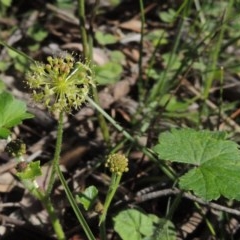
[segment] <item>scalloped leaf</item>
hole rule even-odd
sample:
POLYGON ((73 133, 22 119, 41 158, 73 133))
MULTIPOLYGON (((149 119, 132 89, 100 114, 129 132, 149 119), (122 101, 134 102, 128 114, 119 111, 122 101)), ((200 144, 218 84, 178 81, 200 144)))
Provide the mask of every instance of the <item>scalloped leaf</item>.
POLYGON ((0 138, 7 138, 10 134, 10 128, 11 128, 19 124, 25 119, 31 118, 34 116, 31 114, 26 112, 26 104, 23 102, 14 98, 10 93, 5 92, 1 92, 0 95, 0 110, 1 108, 0 115, 0 138))
POLYGON ((180 130, 172 129, 171 132, 162 133, 159 138, 159 143, 154 147, 154 151, 158 154, 160 159, 189 164, 195 167, 181 177, 179 184, 181 189, 188 190, 192 190, 197 195, 206 200, 218 199, 221 195, 227 198, 240 200, 240 193, 239 189, 240 181, 240 154, 238 146, 235 142, 226 139, 226 134, 222 132, 198 131, 191 129, 182 129, 180 130))
POLYGON ((166 219, 160 218, 155 215, 151 214, 146 214, 136 209, 127 209, 129 210, 124 210, 118 213, 114 218, 114 230, 120 235, 121 239, 126 240, 130 239, 133 240, 143 240, 141 239, 148 240, 176 240, 176 234, 174 226, 171 221, 166 219))
POLYGON ((42 175, 41 167, 40 165, 40 161, 34 161, 36 162, 31 162, 27 165, 26 170, 25 168, 22 172, 18 172, 17 175, 21 180, 28 180, 35 179, 37 177, 42 175))
POLYGON ((143 236, 148 237, 146 236, 151 236, 153 233, 153 222, 151 218, 150 218, 145 214, 135 209, 128 209, 130 210, 125 210, 120 212, 117 216, 114 217, 114 228, 116 232, 120 235, 121 239, 125 240, 129 239, 130 235, 132 240, 139 240, 143 238, 143 236))

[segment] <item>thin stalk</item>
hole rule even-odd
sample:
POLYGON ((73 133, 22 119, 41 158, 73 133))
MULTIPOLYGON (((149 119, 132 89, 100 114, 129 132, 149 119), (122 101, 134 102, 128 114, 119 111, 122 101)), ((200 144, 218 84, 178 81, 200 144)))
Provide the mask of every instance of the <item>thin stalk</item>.
POLYGON ((83 0, 79 0, 78 3, 78 9, 79 21, 81 36, 82 38, 83 52, 84 57, 87 58, 89 56, 88 41, 87 33, 86 29, 85 14, 85 1, 83 0))
POLYGON ((207 226, 210 232, 213 236, 216 236, 216 231, 215 233, 214 227, 210 220, 207 218, 205 213, 204 212, 202 207, 196 202, 194 204, 199 211, 199 212, 204 219, 207 226))
POLYGON ((66 239, 65 234, 63 230, 62 226, 57 215, 50 199, 48 195, 46 195, 46 193, 41 191, 38 186, 38 185, 34 179, 34 181, 30 180, 22 180, 22 182, 27 190, 40 201, 43 205, 47 212, 53 228, 58 240, 64 240, 66 239))
POLYGON ((145 18, 144 9, 143 0, 139 0, 140 9, 141 23, 141 35, 139 47, 139 51, 140 55, 138 63, 138 88, 140 100, 143 99, 145 90, 145 88, 142 76, 142 71, 143 73, 142 67, 143 49, 143 44, 144 32, 145 18))
POLYGON ((100 239, 102 240, 106 240, 107 239, 106 230, 106 226, 105 219, 100 225, 100 239))
MULTIPOLYGON (((179 47, 180 41, 183 31, 185 19, 188 13, 187 12, 188 8, 186 7, 182 9, 184 10, 182 18, 183 19, 180 23, 178 29, 179 29, 178 32, 176 39, 174 43, 173 50, 172 50, 166 65, 167 65, 161 77, 152 89, 152 90, 149 95, 147 102, 149 106, 153 101, 157 101, 161 97, 163 93, 166 93, 163 90, 167 91, 166 90, 166 85, 167 75, 171 67, 174 60, 174 55, 176 54, 179 47)), ((181 5, 185 5, 187 1, 183 1, 185 2, 181 5)))
MULTIPOLYGON (((97 116, 99 125, 104 139, 107 144, 110 145, 110 135, 109 131, 108 126, 104 118, 101 114, 98 113, 97 116)), ((98 95, 97 90, 96 88, 92 88, 93 98, 95 102, 99 104, 99 99, 98 95)))
POLYGON ((52 169, 49 182, 47 189, 47 195, 50 195, 51 192, 55 181, 57 168, 59 166, 59 162, 61 150, 62 141, 63 129, 63 119, 64 113, 62 112, 60 112, 58 124, 57 133, 57 137, 55 149, 54 158, 52 164, 52 169))
POLYGON ((89 97, 87 95, 87 98, 86 98, 89 103, 99 112, 111 123, 115 126, 115 128, 121 132, 122 132, 125 137, 132 142, 135 142, 135 139, 121 126, 109 115, 93 100, 89 97))
MULTIPOLYGON (((89 97, 86 97, 87 101, 96 109, 119 131, 130 141, 138 146, 143 153, 151 159, 155 161, 156 163, 157 159, 154 156, 152 151, 146 147, 139 144, 137 140, 121 126, 97 104, 89 97)), ((163 163, 162 162, 159 166, 162 171, 171 179, 174 180, 176 179, 176 175, 172 169, 170 169, 170 167, 163 163)))
POLYGON ((197 12, 198 12, 201 23, 203 26, 206 22, 206 19, 204 15, 204 13, 201 8, 201 6, 199 0, 194 0, 195 5, 197 12))
POLYGON ((220 69, 220 94, 218 108, 218 114, 217 127, 219 131, 220 126, 221 118, 223 103, 223 80, 224 70, 222 66, 220 69))
MULTIPOLYGON (((77 205, 74 198, 71 193, 71 192, 64 178, 59 166, 59 161, 61 149, 63 132, 63 120, 64 112, 60 112, 59 120, 58 122, 57 137, 55 151, 54 158, 52 166, 52 170, 48 187, 47 191, 47 195, 48 197, 52 189, 55 179, 56 173, 57 173, 66 193, 68 199, 76 215, 76 216, 84 230, 89 240, 93 240, 95 239, 87 223, 77 205)), ((47 203, 46 207, 48 207, 50 211, 51 210, 50 206, 47 203)), ((45 200, 48 198, 44 199, 46 198, 42 199, 45 200)))
POLYGON ((34 62, 34 60, 22 51, 19 50, 9 45, 0 39, 0 45, 1 45, 13 51, 21 56, 25 58, 32 63, 34 62))
POLYGON ((221 52, 221 48, 224 34, 227 28, 227 24, 226 21, 229 17, 234 1, 233 0, 229 1, 228 5, 223 15, 222 20, 221 22, 222 26, 218 35, 217 41, 213 49, 211 58, 210 62, 212 63, 209 68, 213 70, 208 74, 206 84, 204 90, 204 99, 207 99, 209 95, 210 91, 210 89, 212 86, 213 81, 215 77, 215 70, 217 67, 218 59, 221 52))
MULTIPOLYGON (((88 34, 85 25, 86 27, 86 21, 84 0, 79 0, 78 3, 79 9, 78 9, 80 25, 80 30, 82 38, 83 50, 83 54, 85 59, 90 62, 90 66, 92 66, 93 58, 93 25, 93 21, 96 15, 96 12, 98 8, 99 1, 97 0, 96 1, 95 6, 93 10, 92 17, 92 21, 88 24, 90 24, 90 34, 88 34)), ((99 125, 105 141, 108 145, 110 142, 110 136, 108 127, 106 122, 104 118, 101 114, 97 114, 99 125)), ((99 99, 97 89, 93 86, 92 91, 93 97, 95 102, 99 104, 99 99)))
POLYGON ((95 240, 95 238, 92 232, 83 215, 78 207, 78 206, 73 196, 61 171, 59 166, 57 166, 57 172, 60 180, 63 186, 69 202, 76 216, 84 231, 86 235, 89 240, 95 240))
MULTIPOLYGON (((89 42, 89 58, 91 67, 92 67, 93 59, 93 26, 94 20, 96 16, 99 3, 99 0, 96 0, 95 5, 92 12, 92 15, 90 23, 90 27, 89 42)), ((101 114, 97 114, 97 116, 100 128, 104 139, 107 144, 110 145, 110 136, 108 127, 106 122, 104 118, 101 114)), ((92 89, 93 97, 94 101, 99 104, 100 103, 99 100, 97 89, 98 88, 94 87, 92 89)))
POLYGON ((51 201, 49 197, 45 195, 44 194, 40 195, 40 191, 38 191, 39 195, 39 199, 42 203, 48 213, 50 220, 52 224, 54 230, 57 236, 57 239, 60 240, 65 240, 66 238, 62 228, 62 226, 56 213, 51 201))
POLYGON ((106 218, 109 207, 114 196, 119 185, 122 175, 123 174, 112 173, 111 181, 108 192, 106 198, 105 203, 104 201, 103 211, 99 221, 100 231, 101 236, 101 240, 106 240, 106 228, 105 226, 106 222, 106 218))
POLYGON ((182 199, 183 191, 181 191, 174 200, 171 206, 168 210, 166 217, 166 218, 170 220, 172 219, 175 212, 177 210, 182 199))

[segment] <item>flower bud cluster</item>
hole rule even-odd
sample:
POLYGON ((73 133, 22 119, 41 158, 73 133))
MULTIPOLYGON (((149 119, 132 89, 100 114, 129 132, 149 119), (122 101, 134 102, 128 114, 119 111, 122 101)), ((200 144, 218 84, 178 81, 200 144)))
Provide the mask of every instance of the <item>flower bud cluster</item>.
POLYGON ((21 140, 20 139, 16 139, 11 141, 6 145, 5 150, 9 155, 9 156, 14 157, 18 157, 16 158, 23 156, 26 152, 26 147, 25 143, 21 140))
POLYGON ((30 66, 31 71, 28 72, 26 78, 28 86, 32 89, 33 93, 33 97, 36 102, 42 103, 51 111, 63 111, 69 113, 73 109, 77 109, 85 102, 86 98, 90 91, 90 87, 94 85, 92 79, 92 74, 91 70, 88 65, 80 62, 75 62, 74 58, 71 54, 66 54, 59 57, 48 57, 46 64, 38 62, 30 66))
POLYGON ((112 173, 122 174, 123 172, 127 172, 129 170, 128 167, 128 160, 124 155, 116 153, 117 154, 111 154, 108 158, 106 162, 105 166, 109 168, 112 173))

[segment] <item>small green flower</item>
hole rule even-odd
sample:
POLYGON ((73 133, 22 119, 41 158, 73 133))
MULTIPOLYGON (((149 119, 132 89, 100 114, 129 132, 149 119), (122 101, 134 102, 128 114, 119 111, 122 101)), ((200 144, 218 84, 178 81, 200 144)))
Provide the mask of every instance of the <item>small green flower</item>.
POLYGON ((116 153, 117 154, 111 154, 108 158, 106 162, 105 166, 109 168, 112 173, 122 174, 123 172, 127 172, 129 170, 128 167, 128 160, 124 155, 116 153))
POLYGON ((90 90, 90 86, 94 86, 92 79, 92 74, 91 70, 88 65, 80 62, 75 62, 74 58, 71 54, 66 54, 59 57, 48 57, 46 64, 38 62, 30 66, 31 71, 28 72, 26 76, 27 83, 33 92, 33 99, 37 102, 43 103, 51 112, 56 110, 70 113, 72 109, 78 109, 85 101, 88 94, 90 90))

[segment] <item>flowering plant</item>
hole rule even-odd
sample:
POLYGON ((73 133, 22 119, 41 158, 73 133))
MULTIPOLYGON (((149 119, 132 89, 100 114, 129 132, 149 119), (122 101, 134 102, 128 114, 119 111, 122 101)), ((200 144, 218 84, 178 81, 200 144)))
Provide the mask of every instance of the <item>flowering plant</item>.
POLYGON ((78 109, 85 101, 88 94, 90 90, 90 86, 94 86, 92 78, 92 72, 88 65, 80 62, 76 62, 73 56, 67 53, 58 57, 54 57, 48 56, 46 64, 38 62, 36 62, 30 66, 31 71, 28 72, 26 78, 28 86, 33 90, 33 97, 36 102, 42 103, 51 111, 57 110, 60 112, 65 112, 69 113, 73 109, 78 109))

